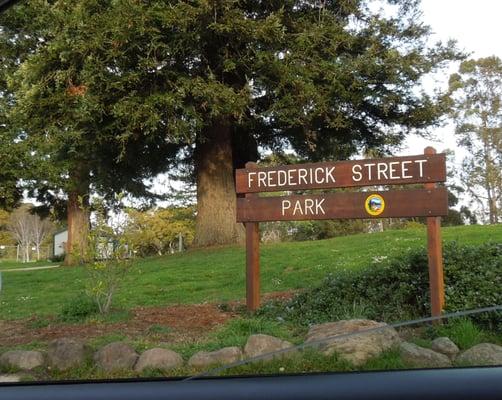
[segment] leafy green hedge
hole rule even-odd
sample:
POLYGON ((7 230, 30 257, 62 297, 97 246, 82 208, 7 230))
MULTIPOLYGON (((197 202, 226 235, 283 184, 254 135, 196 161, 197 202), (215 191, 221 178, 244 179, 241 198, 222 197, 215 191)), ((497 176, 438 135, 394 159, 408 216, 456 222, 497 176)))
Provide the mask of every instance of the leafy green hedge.
MULTIPOLYGON (((305 325, 348 318, 362 317, 390 322, 430 315, 429 286, 427 253, 424 248, 410 250, 398 258, 376 262, 367 268, 359 271, 349 271, 327 276, 319 286, 303 292, 286 304, 276 303, 268 303, 260 310, 262 314, 299 323, 305 325)), ((464 246, 451 241, 443 249, 445 278, 446 312, 455 311, 502 304, 502 243, 488 243, 478 246, 464 246)), ((491 328, 502 328, 502 313, 486 313, 476 317, 476 320, 491 328)))

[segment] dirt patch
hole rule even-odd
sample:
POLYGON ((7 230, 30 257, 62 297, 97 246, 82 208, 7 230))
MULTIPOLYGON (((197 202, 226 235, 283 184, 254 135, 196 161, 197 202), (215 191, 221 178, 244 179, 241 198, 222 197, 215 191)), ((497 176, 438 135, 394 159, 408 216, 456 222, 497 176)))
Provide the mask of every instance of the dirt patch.
MULTIPOLYGON (((131 317, 128 321, 112 323, 99 322, 72 324, 60 323, 54 319, 40 320, 35 317, 28 319, 10 321, 0 320, 0 346, 12 346, 30 343, 35 341, 48 342, 56 338, 69 337, 87 340, 110 334, 122 334, 131 339, 135 339, 147 337, 157 342, 182 343, 198 341, 207 336, 210 332, 245 310, 245 300, 218 304, 207 304, 160 306, 152 307, 137 307, 130 310, 131 317)), ((268 293, 262 296, 262 301, 278 300, 283 301, 290 300, 298 291, 288 291, 268 293)))
POLYGON ((234 315, 232 313, 221 311, 216 305, 210 304, 204 304, 200 305, 184 305, 165 307, 139 307, 132 310, 134 316, 132 321, 133 325, 148 326, 156 324, 166 326, 175 329, 194 329, 198 330, 203 329, 211 329, 225 322, 234 315))
POLYGON ((131 310, 132 318, 126 322, 112 323, 63 324, 52 321, 45 327, 33 328, 36 318, 16 321, 0 321, 0 333, 1 331, 0 345, 9 346, 24 344, 36 341, 45 342, 62 337, 72 337, 86 340, 108 334, 119 333, 132 338, 148 335, 152 326, 165 326, 168 330, 161 339, 176 342, 190 340, 195 340, 205 335, 216 327, 224 323, 236 315, 232 312, 226 312, 219 309, 215 304, 201 304, 199 305, 180 305, 161 307, 138 307, 131 310))

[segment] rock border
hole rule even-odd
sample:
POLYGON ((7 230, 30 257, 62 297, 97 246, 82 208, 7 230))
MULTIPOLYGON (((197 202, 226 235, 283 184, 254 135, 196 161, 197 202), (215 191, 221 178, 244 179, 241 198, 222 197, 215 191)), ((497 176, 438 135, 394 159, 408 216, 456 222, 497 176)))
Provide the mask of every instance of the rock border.
MULTIPOLYGON (((259 333, 250 336, 242 348, 237 346, 225 347, 211 351, 198 351, 186 360, 177 352, 161 347, 150 348, 138 354, 134 348, 124 341, 109 343, 96 350, 92 355, 88 344, 69 338, 60 338, 50 342, 47 352, 32 350, 9 350, 0 355, 0 367, 14 371, 7 373, 0 373, 1 380, 14 380, 30 371, 55 369, 63 371, 82 365, 92 359, 94 366, 106 372, 133 371, 139 374, 147 370, 156 370, 167 371, 184 367, 202 369, 239 362, 245 358, 256 358, 260 361, 266 361, 288 357, 299 352, 292 343, 276 337, 259 333), (279 354, 267 356, 268 353, 277 351, 279 354)), ((502 346, 489 343, 482 343, 460 352, 455 343, 445 336, 433 340, 431 348, 425 348, 412 343, 402 341, 395 330, 389 327, 374 337, 361 335, 362 339, 358 342, 351 337, 351 341, 334 339, 317 349, 328 355, 334 353, 357 366, 361 364, 358 358, 354 360, 353 353, 366 351, 369 359, 392 347, 398 350, 403 361, 413 367, 438 368, 451 366, 471 361, 478 365, 499 365, 502 361, 502 346), (374 344, 374 348, 368 350, 368 343, 374 344), (387 334, 386 339, 380 336, 387 334)), ((311 328, 305 340, 306 345, 315 339, 341 334, 346 326, 365 327, 385 326, 385 324, 367 320, 346 320, 317 325, 311 328)))

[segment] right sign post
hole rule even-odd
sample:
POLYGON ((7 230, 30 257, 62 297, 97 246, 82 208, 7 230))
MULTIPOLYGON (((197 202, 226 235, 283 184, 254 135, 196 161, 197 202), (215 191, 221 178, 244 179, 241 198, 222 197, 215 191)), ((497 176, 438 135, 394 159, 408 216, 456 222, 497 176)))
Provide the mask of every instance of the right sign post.
POLYGON ((358 218, 420 217, 427 218, 428 252, 432 315, 439 316, 444 306, 444 290, 440 222, 440 217, 448 214, 447 191, 444 187, 437 187, 437 183, 446 181, 446 162, 444 154, 437 154, 432 147, 427 147, 422 155, 376 159, 301 164, 259 168, 255 163, 247 163, 245 169, 236 170, 236 193, 242 196, 237 199, 237 221, 246 225, 247 308, 252 311, 259 308, 259 222, 278 221, 358 218), (411 190, 386 190, 290 195, 259 197, 258 192, 287 192, 301 190, 344 188, 370 186, 406 185, 408 184, 423 184, 423 188, 415 188, 411 190))

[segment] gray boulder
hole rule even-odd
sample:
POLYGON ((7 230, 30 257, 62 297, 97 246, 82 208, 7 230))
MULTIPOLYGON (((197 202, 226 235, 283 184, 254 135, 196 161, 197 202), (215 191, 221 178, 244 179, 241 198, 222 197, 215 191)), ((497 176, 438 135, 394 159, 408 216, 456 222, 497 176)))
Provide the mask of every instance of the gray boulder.
POLYGON ((173 351, 167 349, 159 348, 153 348, 146 351, 142 353, 137 362, 134 369, 138 372, 141 372, 146 369, 153 369, 168 370, 180 367, 183 365, 183 360, 181 356, 177 353, 173 351))
POLYGON ((456 344, 447 337, 439 337, 432 341, 431 349, 435 351, 443 354, 447 356, 451 359, 455 358, 459 352, 459 349, 456 344))
POLYGON ((40 367, 44 366, 44 357, 42 353, 38 351, 12 350, 13 351, 8 351, 0 356, 0 365, 8 367, 13 367, 18 369, 27 370, 31 370, 40 367))
POLYGON ((481 366, 487 365, 498 366, 502 365, 502 347, 494 344, 488 343, 483 343, 474 346, 467 350, 457 357, 456 362, 462 365, 481 366))
POLYGON ((387 324, 365 319, 352 319, 315 325, 310 328, 305 343, 312 343, 314 347, 320 350, 326 355, 330 355, 335 353, 357 366, 363 364, 369 359, 378 355, 382 352, 400 343, 401 339, 394 328, 387 326, 387 324), (366 332, 361 332, 372 328, 382 328, 381 330, 366 332), (348 334, 361 331, 359 334, 342 337, 335 337, 348 334), (318 341, 323 341, 320 343, 314 343, 318 341))
POLYGON ((198 368, 208 367, 208 366, 216 364, 224 365, 236 362, 242 359, 242 351, 237 347, 226 347, 219 350, 211 352, 201 351, 195 354, 189 359, 188 364, 190 366, 198 368))
POLYGON ((251 358, 263 356, 262 360, 268 360, 274 358, 279 358, 286 357, 294 352, 293 350, 275 355, 271 354, 268 356, 264 356, 267 354, 286 349, 292 348, 293 344, 273 336, 262 334, 256 334, 250 336, 244 348, 244 353, 246 357, 251 358))
POLYGON ((438 368, 445 367, 449 367, 452 365, 450 359, 445 355, 426 348, 423 348, 413 343, 403 342, 399 347, 401 356, 403 361, 408 364, 415 367, 438 368))
POLYGON ((82 342, 69 338, 61 338, 51 341, 49 344, 47 354, 49 365, 53 368, 60 370, 65 370, 80 365, 85 361, 87 350, 86 346, 82 342))
POLYGON ((110 371, 132 369, 138 358, 138 355, 132 347, 123 342, 114 342, 105 346, 96 352, 94 356, 94 359, 98 367, 108 372, 110 371))

